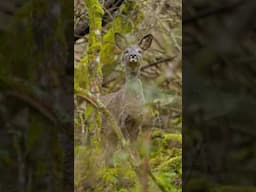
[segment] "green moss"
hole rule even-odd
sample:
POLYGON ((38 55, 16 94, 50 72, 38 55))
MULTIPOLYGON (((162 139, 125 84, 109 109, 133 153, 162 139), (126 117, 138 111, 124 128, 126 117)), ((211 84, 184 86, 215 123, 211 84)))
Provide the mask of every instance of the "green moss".
POLYGON ((182 142, 182 138, 181 134, 179 134, 165 133, 164 131, 160 130, 154 130, 152 134, 152 154, 153 156, 158 154, 158 155, 162 153, 163 154, 169 154, 169 156, 175 156, 181 154, 182 142))
POLYGON ((152 144, 150 164, 154 173, 158 179, 162 184, 164 186, 169 190, 174 190, 179 191, 181 186, 182 166, 182 157, 181 159, 182 151, 182 138, 181 134, 179 134, 167 133, 162 130, 154 130, 152 134, 152 144))
POLYGON ((167 145, 169 147, 174 147, 181 148, 182 146, 182 138, 181 134, 166 134, 164 135, 164 139, 165 145, 167 145))
POLYGON ((88 65, 85 65, 87 74, 83 74, 87 76, 88 76, 87 86, 86 87, 90 89, 93 87, 97 90, 101 90, 100 89, 102 78, 102 74, 101 70, 102 66, 101 67, 102 63, 97 61, 99 55, 97 54, 100 52, 102 44, 101 36, 102 26, 102 17, 104 13, 104 11, 100 2, 96 0, 85 0, 86 5, 88 9, 88 13, 90 25, 89 42, 87 53, 88 57, 88 65))
POLYGON ((134 178, 135 177, 136 177, 135 173, 128 167, 118 167, 114 168, 104 168, 99 171, 98 176, 100 179, 100 183, 97 188, 97 191, 103 190, 107 188, 111 190, 109 191, 122 191, 132 187, 135 185, 134 178))

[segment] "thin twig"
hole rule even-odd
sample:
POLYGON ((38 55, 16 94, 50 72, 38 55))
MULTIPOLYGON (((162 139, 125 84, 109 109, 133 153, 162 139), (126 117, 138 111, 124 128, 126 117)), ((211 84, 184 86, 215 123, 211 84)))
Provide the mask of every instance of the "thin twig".
POLYGON ((161 59, 160 59, 157 61, 146 65, 142 67, 141 66, 141 70, 145 70, 144 69, 152 67, 160 64, 165 62, 169 62, 176 58, 176 56, 172 56, 174 57, 169 57, 161 59))

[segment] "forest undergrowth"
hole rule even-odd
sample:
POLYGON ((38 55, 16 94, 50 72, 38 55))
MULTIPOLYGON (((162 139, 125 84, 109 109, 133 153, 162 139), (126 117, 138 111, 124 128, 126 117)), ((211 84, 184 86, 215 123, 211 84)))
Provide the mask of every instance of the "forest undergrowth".
MULTIPOLYGON (((92 191, 126 192, 131 191, 147 191, 151 192, 166 191, 181 191, 182 179, 182 138, 181 134, 182 120, 182 96, 181 47, 181 0, 162 0, 156 1, 152 0, 124 1, 113 11, 113 7, 108 6, 111 1, 105 1, 103 6, 100 1, 92 0, 74 0, 75 11, 74 24, 75 31, 81 23, 87 23, 90 30, 81 38, 76 41, 74 46, 75 54, 75 78, 74 82, 75 92, 74 102, 75 106, 75 127, 74 131, 75 141, 75 153, 74 174, 75 191, 79 192, 92 191), (145 120, 148 125, 147 132, 150 136, 149 138, 142 133, 138 136, 135 149, 131 149, 128 142, 124 139, 122 133, 117 138, 118 146, 111 159, 113 165, 107 166, 104 161, 103 156, 104 146, 101 145, 101 140, 105 137, 102 133, 102 114, 107 115, 109 121, 114 120, 108 110, 101 102, 98 96, 114 92, 120 89, 125 82, 124 67, 120 63, 121 52, 115 45, 113 36, 117 32, 123 34, 128 40, 139 39, 150 32, 154 38, 151 48, 144 54, 140 74, 146 102, 145 109, 149 114, 145 120), (148 168, 144 172, 143 166, 148 168)), ((113 129, 119 129, 117 123, 113 121, 113 129)))

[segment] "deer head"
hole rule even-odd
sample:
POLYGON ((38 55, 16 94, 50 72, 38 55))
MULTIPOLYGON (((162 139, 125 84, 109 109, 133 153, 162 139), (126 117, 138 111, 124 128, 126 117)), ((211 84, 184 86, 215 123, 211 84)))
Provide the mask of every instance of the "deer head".
POLYGON ((141 62, 142 56, 144 51, 148 49, 151 45, 153 37, 151 34, 149 34, 145 36, 136 44, 129 46, 125 38, 121 34, 117 33, 115 33, 115 43, 117 47, 123 51, 122 62, 125 65, 126 69, 126 73, 129 75, 133 75, 137 76, 141 66, 141 62))

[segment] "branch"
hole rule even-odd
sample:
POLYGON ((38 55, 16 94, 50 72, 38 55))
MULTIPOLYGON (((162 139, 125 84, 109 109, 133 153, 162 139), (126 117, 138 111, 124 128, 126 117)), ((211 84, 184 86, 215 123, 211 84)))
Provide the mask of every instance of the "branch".
POLYGON ((156 66, 160 64, 165 62, 169 62, 176 58, 178 56, 172 56, 174 57, 169 57, 160 59, 157 61, 146 65, 142 67, 141 66, 141 70, 144 70, 151 67, 156 66))
POLYGON ((168 192, 166 188, 165 190, 165 186, 157 180, 157 179, 153 174, 150 169, 148 172, 148 173, 151 178, 156 184, 162 192, 168 192))
POLYGON ((0 76, 0 89, 4 90, 6 95, 14 97, 23 101, 27 104, 28 104, 32 107, 38 111, 44 116, 51 122, 55 125, 58 123, 60 123, 58 117, 58 115, 54 112, 55 110, 45 103, 42 102, 37 96, 36 92, 32 90, 35 88, 32 86, 27 85, 26 82, 23 81, 19 79, 10 78, 6 76, 0 76))
POLYGON ((111 123, 111 126, 113 130, 116 134, 121 142, 121 143, 124 147, 126 144, 125 139, 122 133, 120 128, 114 118, 111 113, 100 100, 87 91, 81 90, 76 90, 76 95, 86 101, 93 105, 96 109, 100 110, 107 118, 111 123))
POLYGON ((14 97, 23 101, 27 104, 28 104, 32 107, 38 111, 50 121, 55 125, 57 124, 58 120, 56 114, 54 114, 53 110, 48 107, 50 106, 47 106, 34 97, 29 95, 24 94, 17 91, 8 91, 4 93, 8 96, 14 97))

